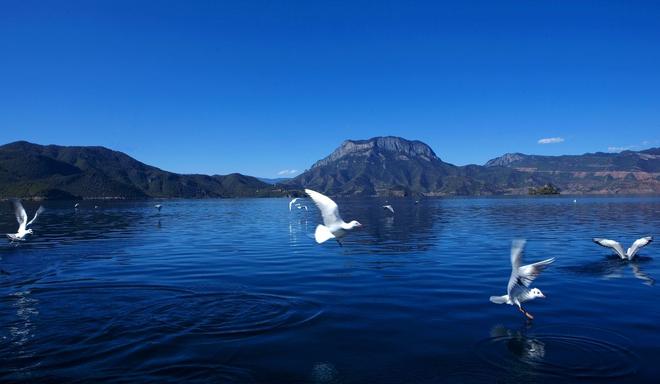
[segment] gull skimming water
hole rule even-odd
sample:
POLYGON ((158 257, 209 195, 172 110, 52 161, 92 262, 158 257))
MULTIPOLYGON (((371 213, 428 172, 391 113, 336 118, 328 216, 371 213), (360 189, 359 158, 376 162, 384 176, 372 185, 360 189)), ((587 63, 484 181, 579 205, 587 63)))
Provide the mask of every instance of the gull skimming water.
POLYGON ((545 295, 537 288, 529 288, 530 284, 540 273, 544 269, 556 259, 552 258, 531 264, 522 266, 522 257, 525 244, 525 240, 513 240, 511 250, 511 261, 512 269, 507 288, 507 294, 502 296, 491 296, 490 301, 497 304, 506 304, 518 306, 519 310, 523 313, 531 320, 534 317, 522 307, 522 303, 537 298, 545 298, 545 295))
POLYGON ((636 240, 632 245, 625 253, 623 248, 619 242, 612 240, 600 238, 593 238, 592 241, 604 247, 611 248, 618 254, 621 259, 628 260, 632 260, 633 258, 640 249, 653 241, 652 236, 648 236, 636 240))
POLYGON ((315 239, 318 244, 334 238, 341 246, 342 244, 339 238, 345 236, 346 232, 362 225, 358 221, 354 220, 348 223, 343 221, 339 214, 338 205, 330 198, 318 192, 309 189, 305 189, 305 192, 310 196, 321 212, 322 218, 324 224, 316 226, 315 235, 315 239))
POLYGON ((26 212, 20 200, 16 199, 17 200, 13 200, 14 209, 15 213, 19 226, 17 233, 13 234, 5 234, 12 242, 17 241, 24 241, 26 235, 33 234, 33 230, 30 228, 29 230, 27 227, 34 223, 38 216, 44 211, 44 207, 40 206, 36 212, 32 220, 28 221, 28 217, 26 212))
POLYGON ((289 209, 291 212, 292 208, 293 204, 295 204, 296 201, 300 199, 299 198, 296 198, 292 199, 289 203, 289 209))

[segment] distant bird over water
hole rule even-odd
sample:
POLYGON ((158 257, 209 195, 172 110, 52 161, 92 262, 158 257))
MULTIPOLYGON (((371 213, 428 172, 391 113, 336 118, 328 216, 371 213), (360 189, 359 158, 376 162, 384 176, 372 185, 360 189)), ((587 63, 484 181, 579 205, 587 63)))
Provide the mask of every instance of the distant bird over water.
POLYGON ((7 234, 7 237, 12 241, 24 241, 26 235, 33 234, 33 230, 30 228, 29 230, 27 227, 34 223, 38 216, 44 211, 44 207, 40 206, 36 212, 32 220, 28 221, 28 217, 26 212, 20 200, 16 199, 17 200, 13 200, 14 209, 17 221, 19 225, 18 230, 16 234, 7 234))
POLYGON ((621 259, 628 260, 632 260, 633 258, 640 249, 653 241, 652 236, 648 236, 636 240, 632 245, 625 253, 623 248, 619 242, 612 240, 600 238, 593 238, 592 241, 604 247, 611 248, 618 254, 621 259))
POLYGON ((293 204, 295 204, 296 201, 300 199, 299 198, 296 198, 292 199, 289 203, 289 209, 291 212, 292 208, 293 204))
POLYGON ((74 209, 78 209, 80 204, 78 203, 77 203, 74 205, 74 209))
POLYGON ((340 237, 345 236, 346 232, 362 225, 358 221, 354 220, 348 223, 343 221, 339 214, 338 205, 330 198, 318 192, 309 189, 305 189, 305 192, 310 196, 321 212, 322 218, 324 224, 316 226, 315 239, 318 244, 334 238, 341 245, 340 237))
POLYGON ((538 298, 545 298, 545 295, 537 288, 528 288, 533 281, 540 273, 544 269, 549 265, 554 262, 555 258, 552 258, 528 265, 521 266, 525 240, 513 240, 511 250, 511 261, 512 269, 507 288, 507 294, 502 296, 491 296, 490 301, 497 304, 503 304, 516 305, 525 316, 531 320, 534 317, 522 307, 522 303, 538 298))
POLYGON ((394 214, 394 210, 392 206, 388 204, 389 205, 384 205, 381 207, 389 211, 393 214, 394 214))
POLYGON ((156 204, 154 207, 160 212, 162 207, 162 205, 160 204, 156 204))

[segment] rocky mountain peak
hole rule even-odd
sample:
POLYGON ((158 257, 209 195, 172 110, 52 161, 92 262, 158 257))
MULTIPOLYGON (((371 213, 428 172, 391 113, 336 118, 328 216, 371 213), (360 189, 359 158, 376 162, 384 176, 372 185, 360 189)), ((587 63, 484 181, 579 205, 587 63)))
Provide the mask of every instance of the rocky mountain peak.
POLYGON ((427 144, 417 140, 411 141, 399 137, 391 136, 384 137, 376 137, 366 140, 347 140, 342 143, 341 146, 325 158, 315 163, 312 168, 323 166, 347 156, 357 156, 368 157, 373 155, 386 154, 394 154, 400 159, 405 160, 413 158, 420 159, 426 161, 440 160, 427 144))
POLYGON ((505 167, 510 165, 513 163, 523 159, 526 155, 519 153, 507 153, 499 157, 490 160, 484 165, 487 167, 503 166, 505 167))

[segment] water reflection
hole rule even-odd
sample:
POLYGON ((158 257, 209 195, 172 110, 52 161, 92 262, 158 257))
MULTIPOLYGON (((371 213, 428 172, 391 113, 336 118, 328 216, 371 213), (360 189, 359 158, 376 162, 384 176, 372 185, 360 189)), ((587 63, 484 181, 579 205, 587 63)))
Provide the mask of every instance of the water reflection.
POLYGON ((625 278, 625 272, 629 267, 632 273, 635 278, 641 280, 642 284, 652 286, 655 284, 655 279, 643 271, 643 266, 653 260, 652 258, 643 256, 638 256, 631 260, 625 260, 616 255, 611 255, 605 257, 599 261, 587 263, 580 265, 562 267, 568 271, 579 275, 596 276, 606 279, 625 278))
POLYGON ((545 356, 545 342, 526 334, 529 329, 529 325, 517 330, 508 329, 501 325, 497 325, 491 330, 490 334, 492 338, 496 338, 503 339, 508 350, 512 355, 525 362, 530 364, 534 364, 542 360, 545 356))

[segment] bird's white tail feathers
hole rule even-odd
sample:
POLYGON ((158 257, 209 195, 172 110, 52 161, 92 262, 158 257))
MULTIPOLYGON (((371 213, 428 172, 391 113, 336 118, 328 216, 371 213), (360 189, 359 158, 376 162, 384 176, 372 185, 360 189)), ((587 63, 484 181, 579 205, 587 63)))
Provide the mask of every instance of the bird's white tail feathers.
POLYGON ((490 301, 496 304, 503 304, 508 302, 508 295, 505 295, 501 296, 492 296, 490 297, 490 301))
POLYGON ((318 244, 322 243, 330 239, 335 238, 335 237, 332 233, 326 226, 322 225, 318 225, 316 228, 315 233, 315 239, 318 244))

